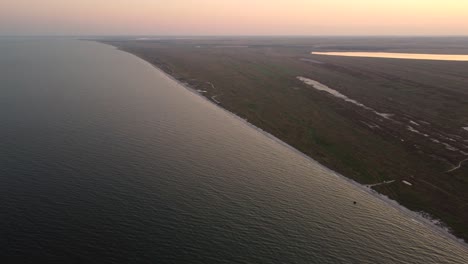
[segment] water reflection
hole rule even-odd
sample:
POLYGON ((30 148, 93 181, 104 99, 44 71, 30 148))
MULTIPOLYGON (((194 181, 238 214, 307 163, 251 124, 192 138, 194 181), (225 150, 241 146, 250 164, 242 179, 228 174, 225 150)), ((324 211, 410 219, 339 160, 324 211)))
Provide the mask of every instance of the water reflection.
POLYGON ((342 56, 351 57, 357 57, 380 58, 390 58, 403 59, 424 60, 431 60, 454 61, 468 61, 468 55, 448 54, 427 54, 405 53, 398 53, 376 52, 311 52, 311 54, 316 55, 342 56))

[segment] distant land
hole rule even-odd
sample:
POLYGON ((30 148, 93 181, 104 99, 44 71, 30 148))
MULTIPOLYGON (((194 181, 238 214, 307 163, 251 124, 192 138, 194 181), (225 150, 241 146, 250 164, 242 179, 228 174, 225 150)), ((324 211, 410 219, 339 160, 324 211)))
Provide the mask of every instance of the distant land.
POLYGON ((446 54, 468 54, 468 37, 414 37, 360 38, 346 37, 312 37, 308 38, 268 37, 169 38, 149 37, 133 38, 123 37, 98 40, 140 57, 156 66, 217 104, 272 134, 328 167, 397 201, 408 208, 422 213, 448 227, 456 235, 468 242, 468 145, 468 62, 332 56, 314 54, 310 52, 368 52, 446 54))

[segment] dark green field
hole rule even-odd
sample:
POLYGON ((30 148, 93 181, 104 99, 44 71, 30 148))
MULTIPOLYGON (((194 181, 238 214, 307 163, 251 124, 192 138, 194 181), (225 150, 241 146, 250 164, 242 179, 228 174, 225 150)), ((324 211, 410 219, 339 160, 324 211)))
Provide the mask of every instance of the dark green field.
POLYGON ((150 62, 179 80, 202 92, 203 95, 261 128, 269 132, 328 167, 363 184, 373 184, 391 180, 396 181, 371 188, 386 195, 415 211, 423 211, 444 222, 458 236, 468 241, 468 161, 455 169, 460 162, 468 157, 468 131, 462 128, 468 126, 468 62, 435 61, 340 57, 309 54, 313 51, 372 51, 461 54, 468 54, 468 38, 246 38, 159 39, 140 41, 126 39, 102 41, 134 54, 150 62), (328 86, 378 112, 393 114, 387 119, 373 112, 314 88, 298 80, 298 76, 310 78, 328 86))

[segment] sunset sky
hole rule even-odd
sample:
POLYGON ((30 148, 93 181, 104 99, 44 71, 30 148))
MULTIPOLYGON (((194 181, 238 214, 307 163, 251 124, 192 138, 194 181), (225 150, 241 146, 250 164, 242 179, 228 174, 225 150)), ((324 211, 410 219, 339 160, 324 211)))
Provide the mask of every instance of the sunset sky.
POLYGON ((0 0, 0 35, 118 35, 122 34, 139 35, 468 35, 468 0, 284 0, 0 0))

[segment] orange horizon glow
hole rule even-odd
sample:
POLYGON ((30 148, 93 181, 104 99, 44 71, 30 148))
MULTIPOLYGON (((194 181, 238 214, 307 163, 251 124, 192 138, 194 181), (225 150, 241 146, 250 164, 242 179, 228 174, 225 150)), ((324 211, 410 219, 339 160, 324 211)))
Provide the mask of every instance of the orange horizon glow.
POLYGON ((195 1, 183 0, 72 0, 8 0, 0 2, 0 35, 149 35, 468 35, 468 1, 450 0, 331 0, 324 1, 312 0, 279 0, 275 1, 259 0, 201 0, 195 1))

